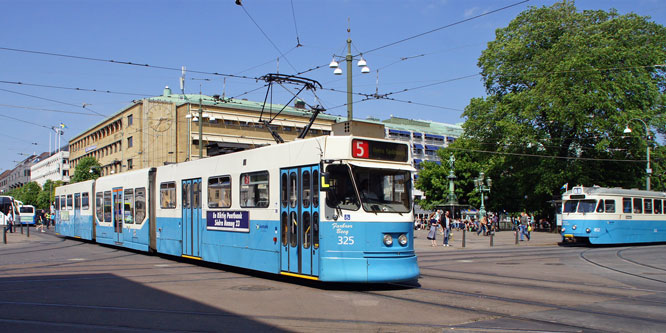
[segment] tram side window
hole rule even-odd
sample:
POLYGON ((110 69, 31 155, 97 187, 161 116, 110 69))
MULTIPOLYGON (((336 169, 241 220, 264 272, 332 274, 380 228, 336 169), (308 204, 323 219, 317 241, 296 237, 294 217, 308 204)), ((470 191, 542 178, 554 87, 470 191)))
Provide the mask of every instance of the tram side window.
POLYGON ((630 198, 623 198, 623 213, 631 214, 632 212, 632 203, 630 198))
POLYGON ((175 182, 169 182, 165 183, 160 183, 160 207, 163 209, 171 209, 176 208, 176 186, 175 182))
POLYGON ((74 209, 76 210, 80 210, 81 208, 81 194, 79 193, 75 193, 74 196, 74 209))
POLYGON ((55 196, 54 202, 54 206, 55 210, 60 210, 60 200, 59 196, 55 196))
POLYGON ((70 195, 67 195, 66 200, 67 198, 67 210, 72 210, 73 206, 73 197, 70 193, 70 195))
POLYGON ((656 199, 658 200, 654 200, 654 213, 657 214, 661 214, 662 212, 662 200, 660 200, 656 199))
POLYGON ((647 214, 651 214, 653 213, 652 208, 652 199, 644 199, 644 213, 647 214))
POLYGON ((97 220, 101 222, 104 221, 104 215, 103 208, 104 210, 103 201, 103 193, 101 192, 97 192, 96 195, 96 205, 95 209, 96 215, 97 220))
POLYGON ((633 200, 633 204, 634 210, 633 212, 637 214, 641 214, 642 212, 642 199, 640 198, 635 198, 633 200))
POLYGON ((615 200, 606 199, 605 202, 605 212, 608 213, 615 213, 615 200))
POLYGON ((82 210, 88 210, 89 208, 89 194, 88 192, 84 192, 81 196, 81 206, 82 210))
POLYGON ((103 208, 104 222, 112 222, 112 216, 111 207, 112 209, 111 202, 111 191, 106 191, 105 190, 103 199, 104 201, 103 208))
POLYGON ((231 176, 218 176, 216 177, 210 177, 208 180, 208 208, 229 208, 231 205, 231 176))
POLYGON ((135 223, 140 224, 144 221, 146 214, 146 191, 144 187, 140 188, 135 188, 135 223))
POLYGON ((64 195, 63 194, 60 198, 60 208, 61 210, 65 210, 66 208, 66 196, 64 195))
POLYGON ((318 170, 314 170, 313 173, 313 187, 312 185, 313 190, 313 194, 312 199, 313 207, 317 208, 319 205, 319 174, 318 170))
POLYGON ((240 175, 241 184, 240 189, 240 193, 241 207, 245 207, 250 208, 254 207, 259 208, 266 208, 269 204, 269 175, 268 171, 260 171, 262 172, 246 173, 240 175))
POLYGON ((125 189, 124 192, 124 209, 123 207, 124 215, 124 223, 129 224, 133 224, 134 222, 134 196, 133 189, 125 189))

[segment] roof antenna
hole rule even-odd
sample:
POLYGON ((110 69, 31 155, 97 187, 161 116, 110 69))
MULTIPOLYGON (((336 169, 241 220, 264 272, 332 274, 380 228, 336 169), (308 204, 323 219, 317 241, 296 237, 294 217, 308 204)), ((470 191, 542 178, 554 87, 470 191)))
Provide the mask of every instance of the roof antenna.
POLYGON ((186 68, 187 67, 183 66, 181 68, 180 86, 181 91, 183 95, 185 95, 184 91, 185 85, 185 80, 186 68))

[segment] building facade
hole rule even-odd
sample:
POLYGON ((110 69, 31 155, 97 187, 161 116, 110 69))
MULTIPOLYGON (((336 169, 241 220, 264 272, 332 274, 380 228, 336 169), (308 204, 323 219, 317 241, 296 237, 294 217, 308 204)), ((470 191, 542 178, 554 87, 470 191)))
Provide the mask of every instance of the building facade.
MULTIPOLYGON (((167 86, 161 96, 153 97, 134 102, 129 106, 70 140, 69 144, 70 158, 70 168, 74 169, 81 159, 87 156, 93 156, 101 165, 101 174, 105 175, 131 170, 181 162, 226 152, 252 148, 277 143, 261 121, 273 117, 284 106, 278 105, 267 106, 262 115, 263 103, 232 99, 221 99, 217 96, 173 94, 167 86)), ((312 112, 296 106, 287 106, 271 123, 271 127, 286 141, 294 140, 309 121, 312 112)), ((340 117, 320 114, 311 127, 307 137, 329 134, 333 123, 340 121, 340 117)))
POLYGON ((51 155, 51 156, 40 161, 31 166, 30 170, 31 176, 31 181, 35 181, 42 187, 47 180, 56 181, 61 181, 64 183, 69 183, 70 179, 69 174, 70 173, 69 166, 69 151, 61 151, 51 155))
POLYGON ((36 163, 49 156, 49 152, 45 152, 39 155, 31 155, 22 161, 17 164, 15 168, 8 172, 5 177, 0 179, 0 192, 4 192, 21 187, 30 181, 31 181, 31 167, 36 163))

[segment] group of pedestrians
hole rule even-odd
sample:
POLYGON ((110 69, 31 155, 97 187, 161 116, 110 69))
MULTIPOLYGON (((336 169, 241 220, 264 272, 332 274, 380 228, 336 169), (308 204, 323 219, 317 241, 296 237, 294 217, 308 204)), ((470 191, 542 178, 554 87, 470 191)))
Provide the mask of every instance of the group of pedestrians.
POLYGON ((450 246, 449 242, 451 234, 451 229, 452 223, 449 211, 443 212, 440 208, 430 214, 428 218, 429 226, 429 231, 427 237, 431 242, 432 247, 437 247, 436 239, 436 235, 438 230, 443 237, 443 246, 447 247, 450 246))

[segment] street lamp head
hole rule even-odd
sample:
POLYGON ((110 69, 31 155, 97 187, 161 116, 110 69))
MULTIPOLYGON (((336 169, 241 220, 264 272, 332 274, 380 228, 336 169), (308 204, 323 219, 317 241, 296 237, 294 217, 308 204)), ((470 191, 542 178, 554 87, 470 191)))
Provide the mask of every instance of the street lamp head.
POLYGON ((632 130, 627 126, 629 125, 627 125, 623 132, 623 133, 627 134, 632 132, 632 130))
POLYGON ((364 66, 361 70, 361 73, 366 74, 370 72, 370 70, 368 66, 364 66))
POLYGON ((329 68, 338 68, 339 64, 338 63, 335 59, 335 57, 333 57, 333 58, 329 65, 329 68))
POLYGON ((359 62, 358 60, 357 65, 359 67, 366 67, 367 65, 367 63, 361 55, 359 62))
POLYGON ((337 75, 342 75, 342 70, 343 69, 337 68, 334 70, 334 74, 337 75))
POLYGON ((487 178, 486 181, 488 187, 491 187, 492 186, 492 182, 491 178, 487 178))

